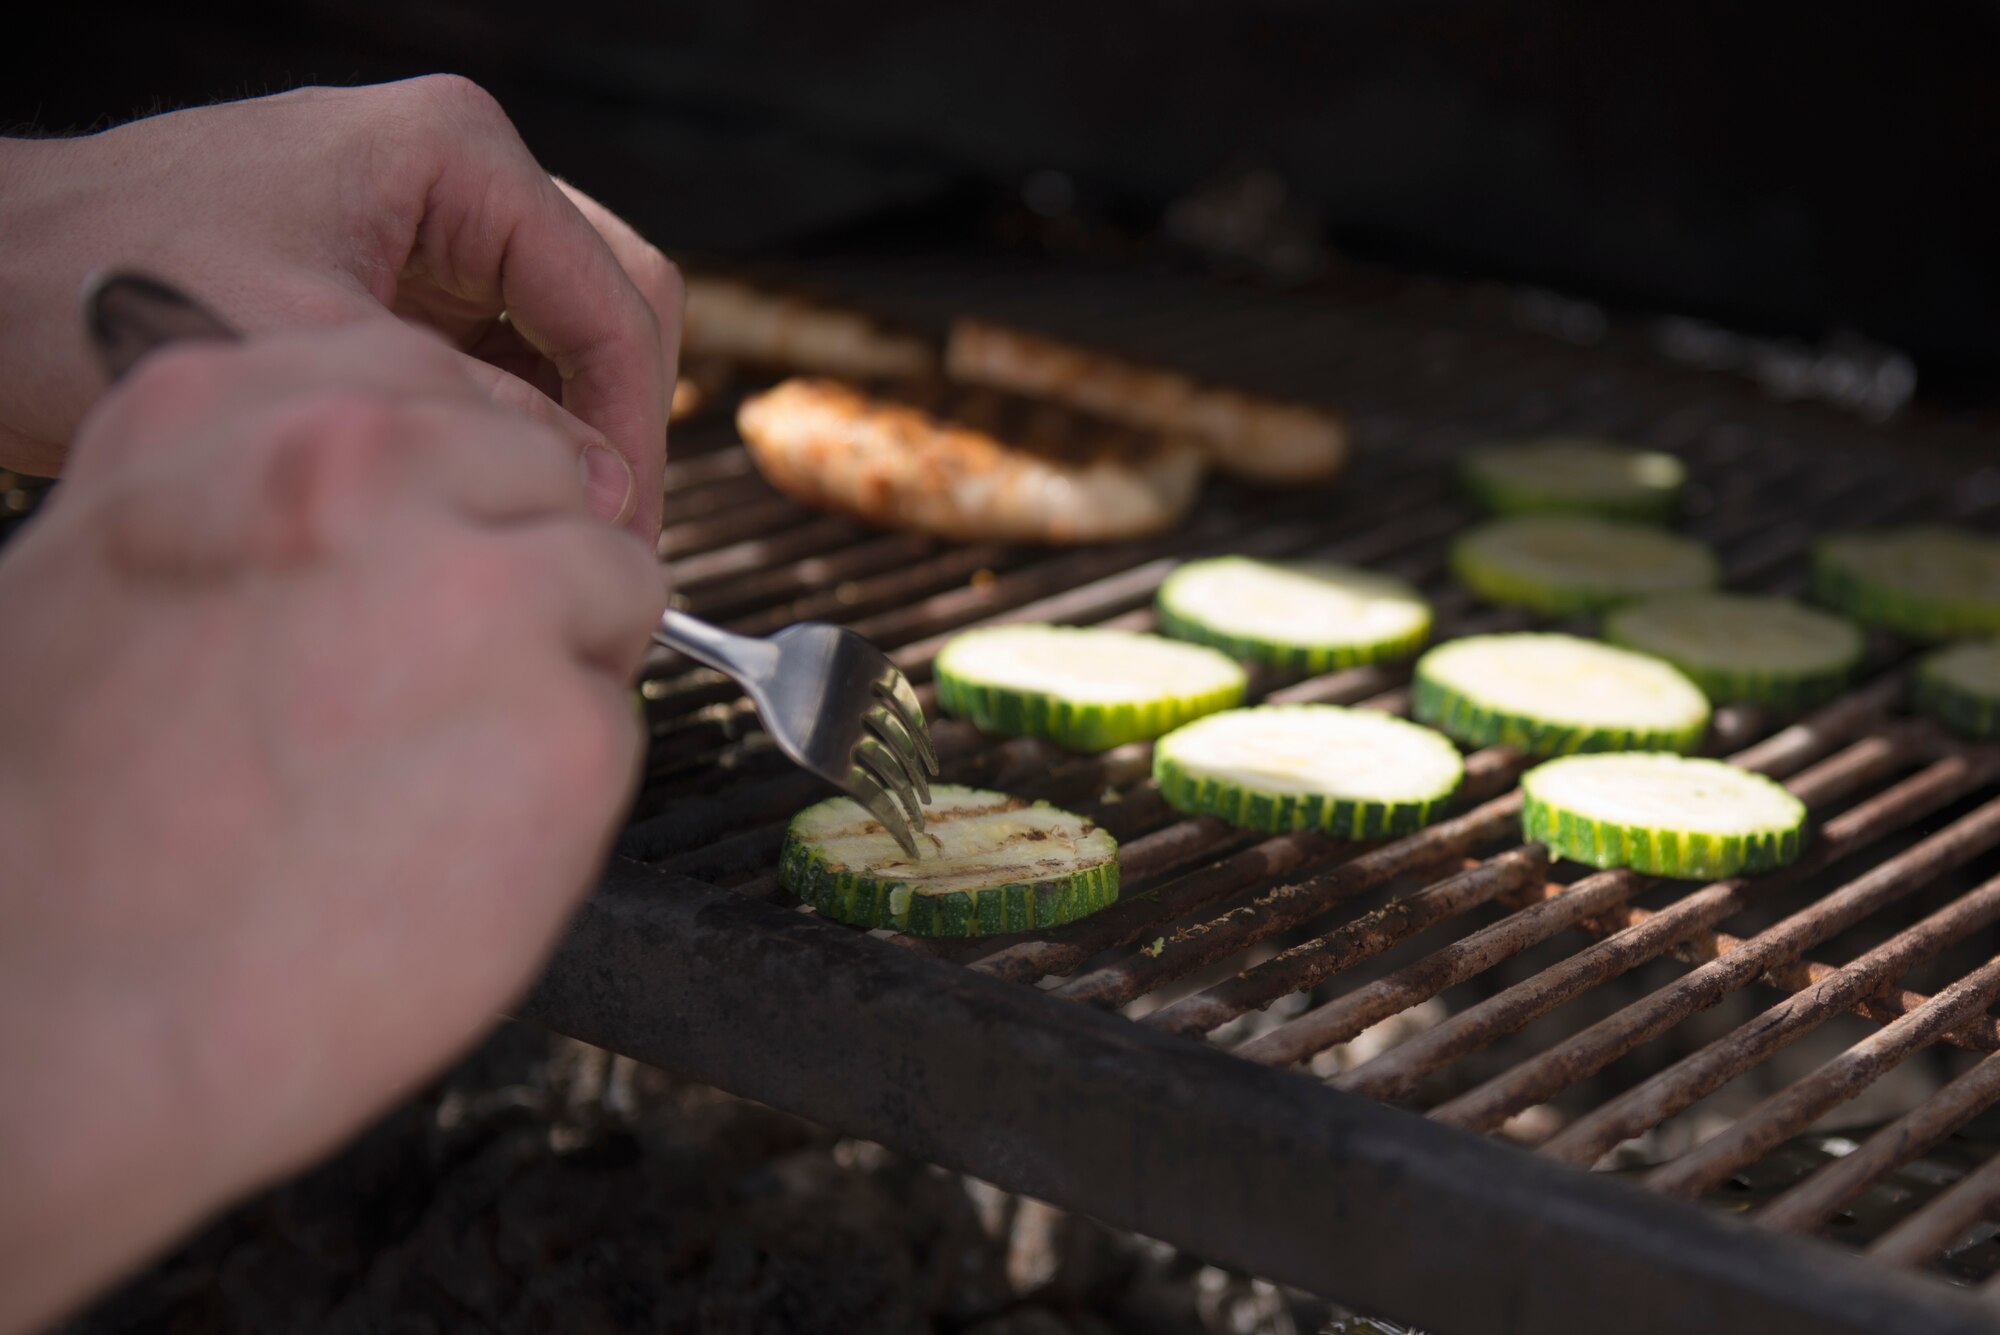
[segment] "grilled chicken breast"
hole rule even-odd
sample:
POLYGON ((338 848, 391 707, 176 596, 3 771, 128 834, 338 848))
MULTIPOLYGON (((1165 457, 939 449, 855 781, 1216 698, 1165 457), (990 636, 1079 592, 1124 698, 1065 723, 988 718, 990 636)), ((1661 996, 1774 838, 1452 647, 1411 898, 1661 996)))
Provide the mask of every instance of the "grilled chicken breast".
POLYGON ((931 341, 919 335, 894 329, 860 312, 824 304, 806 297, 769 291, 733 280, 708 277, 689 277, 682 345, 684 353, 696 356, 716 356, 785 369, 860 378, 930 375, 936 372, 938 355, 931 341))
POLYGON ((853 513, 879 523, 962 539, 1079 543, 1110 541, 1158 532, 1175 524, 1191 507, 1204 471, 1204 453, 1193 439, 1102 421, 1062 407, 989 389, 932 382, 875 394, 830 380, 798 378, 747 399, 738 411, 738 427, 762 473, 775 487, 807 503, 853 513))
POLYGON ((1206 383, 1174 371, 1146 366, 1014 329, 963 318, 952 325, 946 351, 946 371, 955 379, 1041 396, 1136 425, 1191 433, 1202 441, 1212 462, 1220 469, 1254 482, 1273 484, 1325 481, 1336 475, 1345 464, 1349 447, 1345 423, 1338 414, 1314 406, 1280 401, 1206 383))

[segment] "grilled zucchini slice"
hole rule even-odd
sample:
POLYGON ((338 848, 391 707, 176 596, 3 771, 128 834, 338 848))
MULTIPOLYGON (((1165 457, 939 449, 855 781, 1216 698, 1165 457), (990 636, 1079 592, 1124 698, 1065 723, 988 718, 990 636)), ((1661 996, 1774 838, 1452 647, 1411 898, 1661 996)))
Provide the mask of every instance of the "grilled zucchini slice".
POLYGON ((1713 554, 1699 543, 1648 525, 1577 515, 1528 515, 1491 521, 1466 533, 1453 544, 1450 563, 1454 575, 1475 593, 1492 602, 1518 606, 1553 616, 1600 610, 1649 594, 1714 586, 1721 572, 1713 554))
POLYGON ((1772 870, 1797 860, 1805 844, 1806 808, 1796 797, 1768 778, 1720 762, 1665 754, 1567 756, 1532 769, 1522 780, 1524 838, 1548 845, 1557 855, 1602 868, 1621 867, 1663 877, 1713 879, 1772 870))
POLYGON ((1364 840, 1406 834, 1438 820, 1463 779, 1463 761, 1454 745, 1432 730, 1377 712, 1306 703, 1223 711, 1187 725, 1161 739, 1155 751, 1154 776, 1167 803, 1186 813, 1215 815, 1236 826, 1268 833, 1317 830, 1338 838, 1364 840))
POLYGON ((1563 634, 1520 633, 1469 637, 1437 646, 1418 660, 1413 681, 1413 716, 1469 746, 1509 745, 1539 757, 1586 751, 1693 751, 1704 737, 1711 710, 1705 695, 1674 666, 1650 656, 1563 634))
POLYGON ((1673 516, 1687 481, 1685 467, 1676 456, 1586 437, 1551 436, 1489 445, 1467 453, 1460 462, 1460 483, 1478 504, 1497 514, 1554 513, 1592 514, 1647 521, 1663 521, 1673 516))
POLYGON ((1240 704, 1248 682, 1243 668, 1218 650, 1133 632, 1039 624, 1021 624, 973 630, 953 638, 937 655, 934 670, 939 702, 946 712, 967 719, 986 732, 1045 738, 1071 750, 1095 752, 1133 741, 1155 738, 1195 718, 1240 704))
POLYGON ((1231 556, 1190 562, 1176 569, 1159 587, 1156 610, 1162 631, 1174 638, 1213 646, 1239 659, 1310 674, 1415 654, 1429 636, 1432 618, 1430 605, 1411 585, 1392 577, 1329 562, 1274 562, 1231 556))
POLYGON ((1914 681, 1914 702, 1918 709, 1937 718, 1959 733, 1981 739, 2000 737, 2000 639, 1962 643, 1932 653, 1920 663, 1914 681))
POLYGON ((1949 526, 1919 525, 1902 528, 1836 535, 1821 540, 1814 548, 1814 590, 1821 601, 1866 625, 1920 640, 1943 640, 2000 634, 2000 539, 1949 526))
POLYGON ((1715 704, 1742 703, 1793 712, 1834 697, 1851 680, 1865 653, 1865 637, 1852 623, 1785 598, 1714 592, 1690 592, 1660 596, 1620 607, 1607 614, 1602 627, 1607 640, 1664 659, 1683 671, 1715 704))
POLYGON ((1042 803, 955 785, 934 786, 916 861, 911 860, 874 818, 850 798, 833 798, 807 808, 792 820, 780 861, 781 884, 825 917, 864 928, 892 928, 919 935, 974 936, 1058 926, 1114 903, 1118 895, 1118 848, 1112 835, 1083 818, 1042 803))

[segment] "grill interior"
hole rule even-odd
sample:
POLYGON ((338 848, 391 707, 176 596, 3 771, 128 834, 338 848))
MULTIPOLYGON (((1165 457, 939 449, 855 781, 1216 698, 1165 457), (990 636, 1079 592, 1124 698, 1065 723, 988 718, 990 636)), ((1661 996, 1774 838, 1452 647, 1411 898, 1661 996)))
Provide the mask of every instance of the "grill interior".
MULTIPOLYGON (((660 552, 689 611, 751 634, 809 618, 843 621, 891 653, 923 696, 946 779, 1050 799, 1103 823, 1123 844, 1123 897, 1113 908, 1064 929, 966 942, 878 935, 881 951, 912 951, 1317 1078, 1533 1152, 1866 1252, 1872 1261, 1979 1285, 2000 1306, 2000 1251, 1986 1218, 2000 1199, 2000 1158, 1980 1116, 2000 1099, 2000 956, 2000 747, 1967 745, 1899 712, 1908 649, 1878 641, 1858 689, 1797 721, 1719 710, 1709 751, 1780 778, 1813 808, 1815 844, 1799 868, 1751 881, 1703 885, 1551 864, 1518 834, 1520 756, 1500 748, 1469 755, 1466 788, 1451 819, 1406 839, 1362 846, 1309 834, 1262 838, 1169 811, 1149 781, 1149 745, 1076 757, 1034 740, 995 740, 937 714, 929 664, 945 637, 970 625, 1039 619, 1150 630, 1153 590, 1179 559, 1229 552, 1353 561, 1413 579, 1436 603, 1439 639, 1538 623, 1470 600, 1443 572, 1447 542, 1473 518, 1448 485, 1454 452, 1483 439, 1550 429, 1607 434, 1682 454, 1693 478, 1686 530, 1720 551, 1729 586, 1802 595, 1814 533, 1926 517, 1991 528, 2000 509, 2000 468, 1978 464, 1981 422, 1916 415, 1883 428, 1811 403, 1780 404, 1741 378, 1666 361, 1637 324, 1548 326, 1516 293, 1354 271, 1288 292, 1131 267, 1079 264, 1024 271, 994 262, 854 253, 825 259, 814 274, 896 317, 936 326, 953 314, 985 315, 1245 386, 1335 404, 1350 414, 1357 462, 1332 490, 1259 492, 1216 483, 1184 527, 1157 539, 1075 551, 949 544, 804 510, 758 479, 722 408, 676 429, 660 552)), ((652 737, 646 782, 620 852, 666 871, 780 905, 775 858, 788 817, 828 791, 777 756, 737 691, 712 671, 662 656, 643 685, 652 737)), ((1407 668, 1371 667, 1309 678, 1253 673, 1252 700, 1331 702, 1406 712, 1407 668)))

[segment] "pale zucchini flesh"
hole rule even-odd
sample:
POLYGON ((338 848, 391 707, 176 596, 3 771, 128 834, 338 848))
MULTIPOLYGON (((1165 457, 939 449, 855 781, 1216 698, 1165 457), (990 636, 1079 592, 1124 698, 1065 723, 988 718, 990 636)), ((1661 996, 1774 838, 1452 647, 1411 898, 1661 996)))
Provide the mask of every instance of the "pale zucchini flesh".
POLYGON ((1532 769, 1522 780, 1524 839, 1547 844, 1556 855, 1601 868, 1621 867, 1657 876, 1710 880, 1769 871, 1798 860, 1806 839, 1806 808, 1795 796, 1767 778, 1720 762, 1665 754, 1634 754, 1567 756, 1532 769))
POLYGON ((1913 702, 1919 710, 1934 717, 1956 732, 1978 739, 2000 738, 2000 640, 1968 641, 1931 653, 1919 665, 1914 679, 1913 702))
POLYGON ((1185 813, 1214 815, 1234 825, 1267 833, 1315 830, 1342 839, 1368 840, 1407 834, 1441 817, 1463 779, 1463 760, 1449 740, 1430 730, 1378 712, 1312 704, 1265 706, 1217 713, 1185 726, 1161 739, 1155 749, 1154 776, 1167 803, 1185 813))
POLYGON ((1490 521, 1464 534, 1451 547, 1450 565, 1458 580, 1481 598, 1554 616, 1601 610, 1647 595, 1713 586, 1719 579, 1719 565, 1711 552, 1699 543, 1646 524, 1577 515, 1526 515, 1490 521))
POLYGON ((1686 480, 1685 466, 1675 456, 1586 437, 1552 436, 1490 445, 1466 453, 1460 464, 1460 483, 1481 506, 1497 514, 1576 513, 1655 521, 1668 519, 1677 508, 1686 480))
POLYGON ((951 785, 935 786, 913 861, 872 816, 849 798, 832 798, 808 808, 791 821, 780 863, 780 883, 825 917, 864 928, 890 928, 920 935, 978 936, 1062 925, 1114 903, 1118 895, 1118 849, 1111 834, 1080 816, 1004 794, 951 785))
POLYGON ((1235 658, 1281 669, 1316 674, 1414 654, 1428 638, 1432 619, 1430 605, 1411 585, 1392 577, 1329 562, 1272 562, 1235 555, 1191 562, 1176 569, 1159 587, 1156 610, 1162 632, 1174 638, 1215 647, 1235 658))
POLYGON ((1866 625, 1915 639, 1937 641, 2000 634, 2000 538, 1948 526, 1922 525, 1901 528, 1830 536, 1815 544, 1813 556, 1815 594, 1820 601, 1866 625))
POLYGON ((1865 654, 1866 641, 1859 629, 1845 620, 1785 598, 1702 591, 1664 595, 1616 608, 1604 618, 1604 634, 1608 641, 1665 659, 1686 674, 1716 704, 1749 704, 1785 711, 1801 710, 1834 697, 1851 681, 1865 654))
POLYGON ((1467 637, 1438 646, 1418 660, 1412 683, 1413 717, 1471 747, 1507 745, 1537 757, 1589 751, 1657 750, 1678 752, 1696 750, 1705 734, 1712 709, 1700 689, 1674 666, 1648 655, 1567 635, 1522 633, 1467 637))
POLYGON ((1155 738, 1194 719, 1242 702, 1248 679, 1241 665, 1215 649, 1133 632, 1036 624, 982 628, 955 637, 939 652, 933 668, 942 709, 994 734, 1043 737, 1073 751, 1095 752, 1130 742, 1155 738))

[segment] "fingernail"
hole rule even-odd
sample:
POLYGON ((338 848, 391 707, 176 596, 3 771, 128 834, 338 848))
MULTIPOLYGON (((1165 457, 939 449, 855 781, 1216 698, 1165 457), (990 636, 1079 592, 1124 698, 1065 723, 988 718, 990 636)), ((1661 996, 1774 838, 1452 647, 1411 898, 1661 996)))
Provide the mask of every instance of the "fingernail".
POLYGON ((579 457, 579 467, 588 500, 593 511, 616 525, 629 517, 634 497, 633 475, 629 464, 614 451, 602 445, 590 444, 583 449, 579 457))

